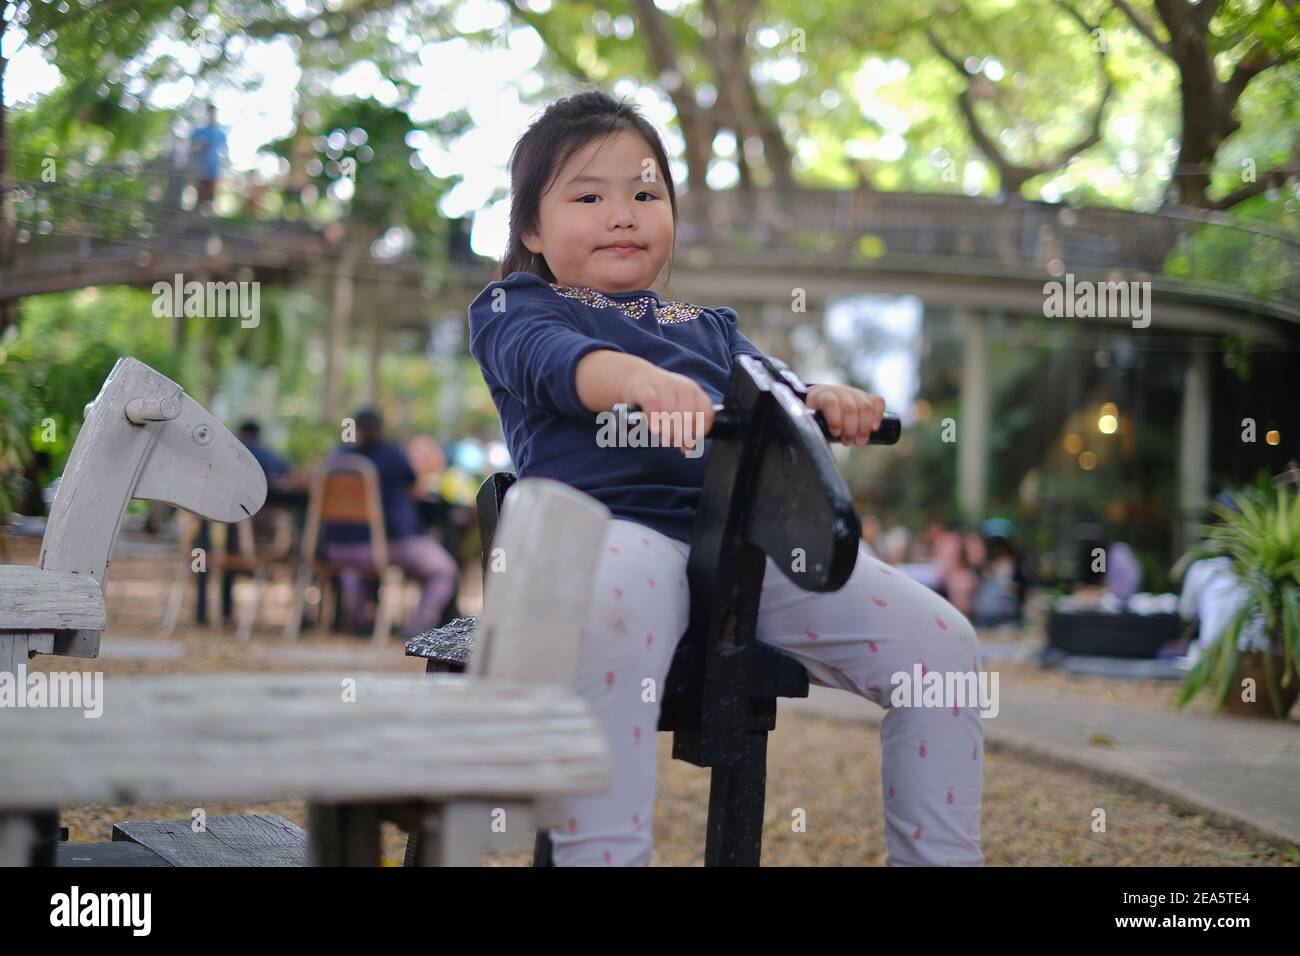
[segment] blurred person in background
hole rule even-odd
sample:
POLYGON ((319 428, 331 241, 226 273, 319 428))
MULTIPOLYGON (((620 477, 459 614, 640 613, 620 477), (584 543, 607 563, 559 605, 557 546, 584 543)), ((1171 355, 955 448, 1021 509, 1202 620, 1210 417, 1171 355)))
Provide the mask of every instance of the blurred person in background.
POLYGON ((904 526, 895 526, 883 535, 881 542, 883 561, 896 566, 907 562, 911 540, 911 532, 904 526))
POLYGON ((272 487, 283 486, 290 483, 293 470, 289 462, 261 443, 261 426, 257 420, 247 419, 239 426, 238 437, 262 468, 266 476, 268 485, 272 487))
POLYGON ((442 476, 448 465, 447 457, 440 444, 428 435, 417 435, 406 443, 405 450, 411 465, 417 477, 417 485, 422 494, 437 494, 442 476))
POLYGON ((215 104, 209 103, 206 109, 206 123, 192 133, 189 142, 189 158, 198 191, 197 207, 200 212, 210 215, 214 202, 216 185, 220 175, 223 157, 227 149, 227 137, 216 121, 217 111, 215 104))
POLYGON ((967 535, 954 530, 944 532, 937 541, 933 567, 935 579, 939 586, 935 589, 967 617, 972 614, 973 600, 979 584, 979 568, 974 562, 982 559, 982 541, 978 548, 973 548, 967 535))
POLYGON ((867 514, 861 519, 861 537, 875 556, 880 557, 880 541, 883 529, 880 520, 873 514, 867 514))
POLYGON ((1140 590, 1142 578, 1142 570, 1136 554, 1127 543, 1120 541, 1111 541, 1106 549, 1106 570, 1103 581, 1106 587, 1123 605, 1140 590))
MULTIPOLYGON (((420 585, 420 603, 406 624, 404 636, 413 636, 438 625, 458 583, 459 567, 450 553, 426 533, 415 500, 420 494, 416 473, 401 446, 384 438, 383 420, 376 410, 366 409, 355 414, 356 444, 341 443, 333 455, 359 454, 371 460, 377 471, 390 562, 420 585)), ((373 563, 368 527, 361 524, 326 522, 322 534, 327 560, 367 567, 373 563)), ((369 631, 368 623, 358 619, 364 603, 360 570, 347 569, 340 575, 345 604, 356 628, 369 631)))
POLYGON ((1028 583, 1026 564, 1014 542, 1014 526, 1004 519, 990 519, 981 526, 987 554, 979 587, 973 602, 974 622, 981 626, 1023 622, 1023 612, 1028 583))

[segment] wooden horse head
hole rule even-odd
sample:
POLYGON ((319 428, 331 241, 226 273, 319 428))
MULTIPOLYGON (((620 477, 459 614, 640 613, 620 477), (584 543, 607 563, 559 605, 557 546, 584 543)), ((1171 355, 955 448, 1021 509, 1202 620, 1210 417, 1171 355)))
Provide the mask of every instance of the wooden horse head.
POLYGON ((203 407, 186 395, 179 385, 134 358, 119 358, 95 400, 86 407, 86 416, 59 485, 42 544, 39 568, 87 575, 104 585, 114 542, 130 498, 163 501, 212 520, 231 523, 250 517, 262 507, 267 493, 265 473, 246 447, 203 407))

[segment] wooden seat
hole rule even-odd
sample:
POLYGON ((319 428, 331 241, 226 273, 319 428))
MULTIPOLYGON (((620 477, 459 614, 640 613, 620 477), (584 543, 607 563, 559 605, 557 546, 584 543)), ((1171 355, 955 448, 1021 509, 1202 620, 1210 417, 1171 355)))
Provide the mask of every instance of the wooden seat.
POLYGON ((0 566, 0 593, 6 597, 0 604, 0 631, 25 629, 34 632, 48 632, 70 630, 102 631, 105 626, 105 608, 102 589, 93 578, 69 572, 48 571, 26 566, 0 566), (58 596, 57 602, 51 601, 52 594, 58 596))
POLYGON ((55 844, 52 865, 60 867, 89 868, 115 867, 246 866, 302 867, 308 854, 308 833, 291 821, 277 815, 252 814, 236 816, 207 816, 203 830, 194 830, 191 817, 149 821, 126 821, 112 825, 112 843, 68 843, 65 838, 55 844))

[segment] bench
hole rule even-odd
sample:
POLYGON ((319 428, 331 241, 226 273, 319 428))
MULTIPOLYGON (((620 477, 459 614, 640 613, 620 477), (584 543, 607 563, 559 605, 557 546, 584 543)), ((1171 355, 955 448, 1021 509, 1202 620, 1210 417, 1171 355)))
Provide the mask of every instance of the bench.
MULTIPOLYGON (((777 697, 807 697, 809 675, 796 660, 755 638, 759 596, 768 555, 803 590, 822 592, 839 590, 854 570, 861 528, 847 487, 830 454, 824 425, 803 402, 808 389, 779 361, 737 355, 722 408, 715 417, 711 450, 692 536, 688 572, 692 598, 688 628, 679 643, 664 686, 658 730, 673 732, 673 757, 712 770, 705 854, 705 865, 759 865, 765 792, 767 733, 775 728, 777 697), (802 563, 790 560, 800 548, 802 563)), ((406 654, 427 659, 426 672, 460 672, 474 660, 475 621, 464 617, 410 640, 406 654)), ((491 475, 479 489, 478 500, 485 583, 493 576, 489 563, 495 526, 515 476, 505 472, 491 475)), ((534 865, 551 865, 549 834, 537 833, 534 865)), ((899 435, 898 419, 890 415, 872 443, 893 443, 899 435)), ((408 861, 417 853, 417 839, 411 838, 408 861)))

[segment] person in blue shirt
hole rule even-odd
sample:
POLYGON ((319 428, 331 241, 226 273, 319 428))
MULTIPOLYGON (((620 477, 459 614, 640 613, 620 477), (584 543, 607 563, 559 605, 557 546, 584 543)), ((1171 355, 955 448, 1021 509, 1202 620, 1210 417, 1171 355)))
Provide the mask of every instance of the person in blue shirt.
MULTIPOLYGON (((471 348, 500 416, 507 445, 519 478, 542 476, 569 484, 602 502, 611 510, 583 631, 574 689, 588 702, 610 741, 613 783, 603 792, 564 800, 563 825, 550 831, 555 865, 647 865, 652 853, 659 704, 642 696, 648 682, 661 688, 689 616, 688 562, 691 530, 707 463, 707 436, 737 354, 762 354, 740 330, 736 310, 672 301, 651 290, 671 259, 677 219, 675 187, 660 135, 633 107, 595 90, 553 102, 519 139, 510 160, 512 187, 508 242, 499 275, 469 306, 471 348), (638 404, 647 412, 653 441, 612 441, 601 415, 620 403, 638 404)), ((997 706, 980 693, 978 647, 971 622, 933 591, 872 557, 863 542, 850 580, 834 593, 804 593, 768 558, 756 636, 801 661, 812 681, 864 696, 887 710, 880 727, 887 863, 894 865, 981 865, 979 834, 982 779, 982 709, 997 706), (900 693, 899 677, 918 689, 940 679, 941 694, 900 693)), ((885 414, 882 398, 847 386, 817 385, 804 399, 846 445, 865 444, 885 414)))
MULTIPOLYGON (((401 568, 408 578, 420 584, 420 602, 404 627, 403 636, 413 636, 438 625, 458 582, 459 569, 454 557, 426 532, 414 498, 418 478, 401 446, 384 438, 382 416, 371 408, 355 414, 356 443, 341 443, 332 454, 360 454, 374 463, 378 476, 389 562, 401 568)), ((343 571, 341 581, 345 605, 356 622, 363 602, 362 582, 359 568, 373 566, 369 527, 363 524, 325 522, 321 533, 327 559, 357 566, 343 571)))
POLYGON ((194 171, 198 193, 198 206, 201 211, 210 212, 215 196, 216 184, 221 172, 222 158, 227 148, 227 137, 216 121, 217 110, 215 104, 208 104, 207 109, 207 121, 205 125, 195 130, 190 137, 189 148, 190 163, 194 171))
POLYGON ((263 469, 269 486, 273 487, 279 484, 292 473, 292 468, 286 460, 261 443, 261 424, 255 420, 250 419, 241 423, 238 434, 241 441, 263 469))

